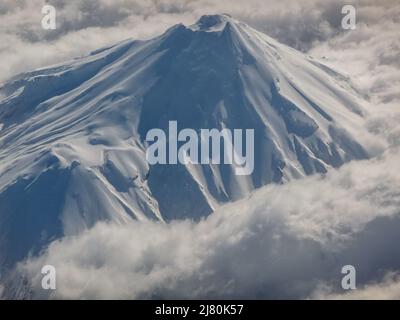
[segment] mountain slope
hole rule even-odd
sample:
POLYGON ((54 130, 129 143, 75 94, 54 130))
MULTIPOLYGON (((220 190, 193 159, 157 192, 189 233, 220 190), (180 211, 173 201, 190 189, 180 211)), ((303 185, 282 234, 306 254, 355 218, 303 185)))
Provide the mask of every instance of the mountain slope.
POLYGON ((0 258, 0 264, 7 266, 40 249, 54 238, 74 234, 91 227, 100 219, 123 223, 131 219, 168 221, 179 218, 197 219, 209 214, 222 203, 243 198, 255 189, 270 183, 281 183, 315 173, 323 173, 348 161, 369 157, 360 139, 364 114, 363 101, 352 88, 347 79, 314 60, 225 15, 203 16, 194 26, 177 25, 159 37, 146 41, 127 41, 64 64, 20 75, 3 84, 0 89, 0 258), (255 169, 251 176, 235 176, 232 165, 161 165, 149 166, 146 160, 146 133, 153 128, 167 129, 170 120, 177 120, 179 128, 255 129, 255 169))

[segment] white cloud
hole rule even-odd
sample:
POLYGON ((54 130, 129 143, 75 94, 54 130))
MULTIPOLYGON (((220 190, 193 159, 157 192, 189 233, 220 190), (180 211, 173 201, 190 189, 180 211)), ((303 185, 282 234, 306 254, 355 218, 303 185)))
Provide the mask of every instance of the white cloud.
POLYGON ((323 56, 327 58, 326 62, 347 73, 360 87, 364 92, 374 97, 373 102, 378 103, 398 102, 400 97, 398 92, 398 88, 400 84, 400 67, 398 58, 400 54, 400 40, 396 31, 398 26, 389 21, 385 21, 378 26, 371 27, 371 26, 360 24, 357 31, 335 37, 324 43, 317 46, 311 50, 311 54, 319 57, 323 56))

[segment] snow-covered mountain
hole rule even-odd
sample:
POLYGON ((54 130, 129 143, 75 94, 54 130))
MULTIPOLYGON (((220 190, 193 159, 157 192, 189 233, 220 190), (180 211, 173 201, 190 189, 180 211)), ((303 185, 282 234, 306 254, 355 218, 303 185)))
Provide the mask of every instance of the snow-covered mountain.
POLYGON ((369 157, 360 138, 364 114, 363 101, 346 78, 310 57, 279 43, 273 39, 226 15, 203 17, 193 26, 176 25, 159 37, 146 41, 126 41, 67 63, 22 74, 2 84, 0 90, 0 265, 9 266, 27 256, 29 252, 34 254, 53 239, 66 235, 72 235, 92 226, 99 220, 109 220, 121 223, 134 219, 142 220, 151 219, 166 221, 178 218, 198 219, 209 214, 219 205, 245 197, 253 190, 269 183, 281 183, 315 173, 323 173, 348 161, 369 157), (149 166, 146 160, 146 133, 153 128, 167 129, 170 120, 177 120, 179 128, 255 129, 255 169, 251 176, 236 176, 231 165, 163 165, 149 166))

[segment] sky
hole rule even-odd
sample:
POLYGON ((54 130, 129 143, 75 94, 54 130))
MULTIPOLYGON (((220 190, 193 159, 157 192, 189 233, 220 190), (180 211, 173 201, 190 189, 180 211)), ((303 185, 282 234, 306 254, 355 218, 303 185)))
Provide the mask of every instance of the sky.
POLYGON ((207 0, 186 1, 168 0, 88 0, 82 1, 0 0, 0 82, 16 74, 84 55, 93 50, 130 38, 147 39, 162 33, 176 23, 192 24, 203 14, 228 13, 284 43, 315 57, 350 77, 360 91, 369 97, 373 111, 365 123, 366 128, 385 144, 384 151, 375 159, 351 163, 329 173, 325 178, 311 177, 281 186, 269 186, 258 191, 250 198, 223 207, 201 222, 177 221, 167 225, 153 222, 133 223, 122 226, 101 224, 77 237, 65 238, 55 242, 41 256, 22 262, 17 270, 33 279, 33 285, 40 286, 39 268, 45 264, 56 265, 59 275, 59 289, 51 294, 51 298, 248 298, 382 298, 389 299, 400 298, 400 250, 396 244, 400 242, 400 173, 397 169, 400 162, 400 113, 399 109, 400 97, 400 2, 393 0, 372 1, 280 0, 215 1, 207 0), (355 264, 359 273, 359 289, 348 293, 340 289, 340 265, 355 264), (41 29, 41 9, 44 3, 54 5, 57 11, 57 30, 50 31, 41 29), (357 15, 356 30, 342 30, 341 25, 343 4, 354 4, 357 15))

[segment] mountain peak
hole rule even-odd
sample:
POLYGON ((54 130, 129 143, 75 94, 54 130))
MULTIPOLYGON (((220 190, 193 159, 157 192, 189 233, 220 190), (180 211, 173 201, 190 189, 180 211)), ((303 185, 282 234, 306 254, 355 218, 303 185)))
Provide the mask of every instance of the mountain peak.
POLYGON ((63 64, 23 74, 0 86, 0 212, 0 234, 7 234, 6 240, 0 238, 0 269, 4 260, 9 266, 29 254, 34 247, 39 249, 61 234, 75 234, 99 221, 113 221, 120 223, 132 220, 156 219, 162 221, 177 219, 199 219, 209 214, 220 205, 246 197, 254 190, 270 183, 281 183, 316 173, 324 173, 331 167, 337 167, 352 159, 365 159, 368 155, 361 144, 366 134, 361 113, 363 103, 345 82, 331 70, 227 15, 204 15, 194 26, 177 25, 161 36, 146 41, 128 41, 63 64), (169 132, 169 121, 177 121, 179 130, 254 130, 254 172, 248 176, 235 176, 236 164, 197 164, 149 165, 146 154, 149 143, 145 138, 152 128, 169 132), (19 239, 28 229, 30 236, 16 246, 14 239, 19 239))
POLYGON ((227 24, 233 22, 234 20, 230 15, 226 14, 217 14, 213 15, 204 15, 192 26, 190 27, 194 30, 207 31, 220 31, 224 29, 226 25, 227 24))

